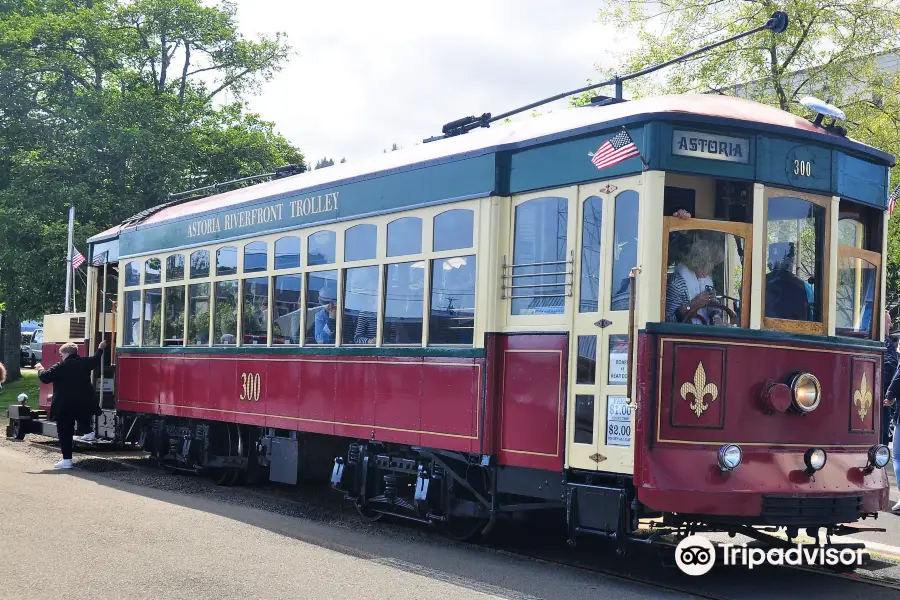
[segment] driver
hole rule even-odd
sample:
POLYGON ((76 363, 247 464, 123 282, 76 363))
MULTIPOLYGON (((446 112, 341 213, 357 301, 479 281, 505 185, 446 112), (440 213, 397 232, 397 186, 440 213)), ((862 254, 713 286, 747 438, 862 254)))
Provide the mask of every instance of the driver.
POLYGON ((688 313, 696 309, 701 318, 693 317, 690 322, 697 324, 713 323, 711 312, 707 307, 716 297, 710 274, 715 266, 721 262, 718 245, 700 237, 693 242, 669 279, 666 290, 666 322, 681 322, 688 313))

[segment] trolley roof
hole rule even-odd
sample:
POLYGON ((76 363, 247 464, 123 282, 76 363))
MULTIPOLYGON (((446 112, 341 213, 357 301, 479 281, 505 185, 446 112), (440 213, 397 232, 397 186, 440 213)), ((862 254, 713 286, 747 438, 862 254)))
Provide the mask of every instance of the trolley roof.
POLYGON ((161 208, 93 237, 91 243, 122 236, 121 256, 125 256, 188 246, 429 205, 491 195, 504 195, 623 176, 646 168, 686 172, 766 182, 838 194, 884 209, 886 202, 889 167, 895 163, 892 155, 828 131, 786 111, 745 99, 715 95, 675 95, 560 111, 361 160, 341 164, 161 208), (678 157, 673 150, 672 132, 687 130, 719 140, 745 140, 749 156, 737 162, 714 157, 678 157), (586 155, 625 126, 643 156, 598 171, 586 155), (785 181, 783 163, 770 164, 779 153, 817 163, 817 173, 803 181, 785 181), (281 207, 264 216, 258 208, 281 207), (230 214, 236 221, 224 222, 230 214), (248 212, 246 221, 239 215, 248 212))

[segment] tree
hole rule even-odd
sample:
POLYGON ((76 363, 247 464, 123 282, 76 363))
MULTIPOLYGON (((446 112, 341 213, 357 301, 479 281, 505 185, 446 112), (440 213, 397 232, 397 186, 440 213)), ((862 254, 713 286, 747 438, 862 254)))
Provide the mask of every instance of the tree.
POLYGON ((319 159, 315 165, 315 169, 318 169, 327 167, 332 166, 335 164, 333 159, 330 159, 326 157, 325 158, 319 159))
MULTIPOLYGON (((217 182, 271 171, 286 164, 306 165, 302 153, 274 130, 274 125, 247 111, 243 99, 281 68, 291 51, 282 34, 250 40, 239 32, 234 5, 227 1, 212 7, 199 0, 11 0, 0 7, 0 297, 11 323, 61 310, 65 276, 66 210, 71 203, 76 207, 75 246, 86 252, 85 239, 147 208, 167 201, 169 193, 217 182), (220 103, 226 92, 231 102, 220 103)), ((18 375, 18 331, 10 331, 3 354, 12 379, 18 375)), ((83 289, 76 290, 76 306, 83 306, 83 289)))
MULTIPOLYGON (((900 155, 900 73, 884 68, 879 61, 884 53, 900 47, 900 12, 894 0, 839 0, 830 3, 823 0, 715 0, 699 2, 692 0, 613 0, 601 9, 598 18, 619 33, 622 40, 610 39, 612 48, 629 39, 637 39, 633 49, 620 55, 619 73, 633 72, 667 60, 761 24, 776 10, 787 11, 791 24, 782 34, 761 32, 663 70, 658 74, 626 82, 626 90, 635 97, 651 94, 692 92, 740 95, 801 115, 811 116, 798 100, 807 95, 817 96, 842 108, 846 112, 849 136, 896 155, 900 155)), ((894 218, 889 227, 888 306, 900 305, 900 226, 894 218)), ((572 100, 576 103, 587 102, 591 93, 572 100)), ((614 73, 604 68, 604 79, 614 73)), ((892 183, 900 183, 900 175, 892 183)))

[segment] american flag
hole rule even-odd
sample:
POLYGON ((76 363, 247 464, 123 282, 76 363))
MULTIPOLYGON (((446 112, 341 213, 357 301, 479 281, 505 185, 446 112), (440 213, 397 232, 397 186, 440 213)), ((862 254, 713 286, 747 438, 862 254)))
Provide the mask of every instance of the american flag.
POLYGON ((889 198, 888 203, 889 214, 892 215, 893 212, 898 199, 900 196, 900 183, 893 191, 889 198))
POLYGON ((602 144, 595 153, 588 155, 592 158, 592 162, 598 169, 602 169, 612 166, 632 157, 641 155, 627 131, 623 130, 602 144))
POLYGON ((91 262, 92 266, 100 266, 104 265, 107 261, 108 251, 103 251, 105 252, 95 255, 91 262))
POLYGON ((73 270, 78 268, 85 262, 85 258, 78 250, 73 248, 74 253, 72 259, 72 266, 73 270))

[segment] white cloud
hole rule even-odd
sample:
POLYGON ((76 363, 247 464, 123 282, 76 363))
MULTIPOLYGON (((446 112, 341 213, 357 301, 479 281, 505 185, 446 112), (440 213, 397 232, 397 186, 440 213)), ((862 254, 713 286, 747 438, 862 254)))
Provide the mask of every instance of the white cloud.
MULTIPOLYGON (((596 4, 582 0, 459 0, 447 3, 400 0, 382 2, 283 0, 238 0, 238 18, 245 34, 285 32, 298 54, 251 102, 251 108, 269 120, 313 161, 324 156, 351 160, 378 153, 395 142, 405 147, 439 133, 441 124, 468 115, 489 112, 497 114, 538 99, 584 85, 587 78, 596 77, 594 65, 605 56, 612 60, 613 52, 603 44, 609 33, 596 22, 596 4)), ((564 100, 542 110, 566 106, 564 100)))

